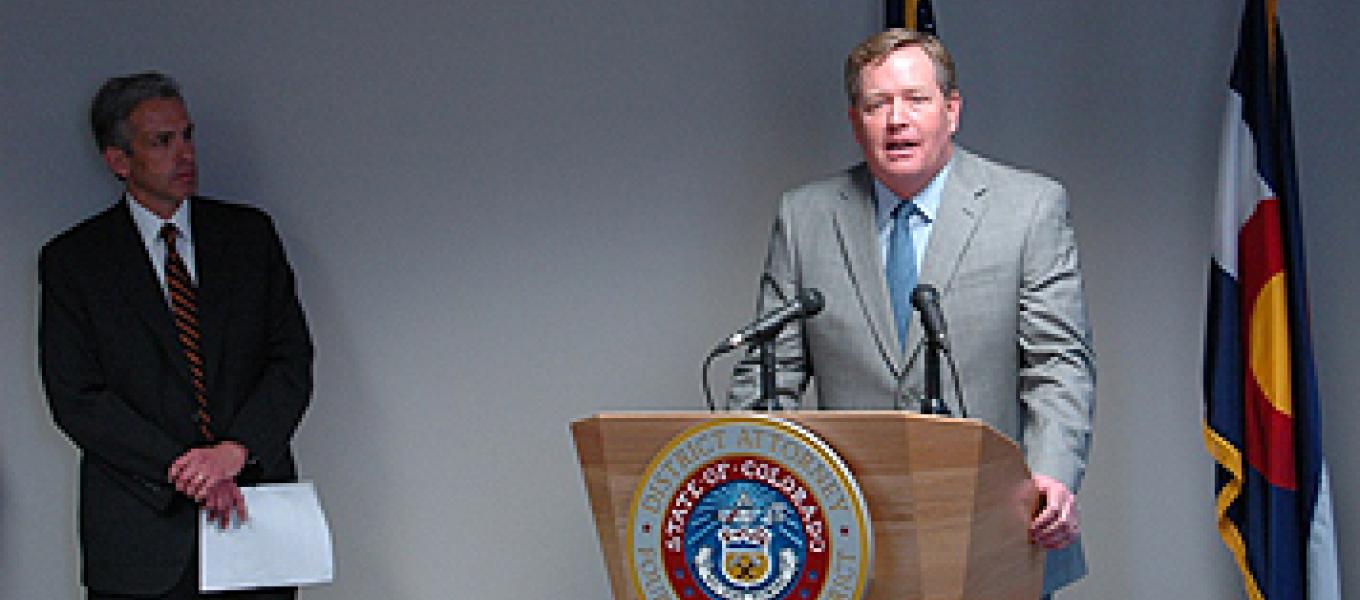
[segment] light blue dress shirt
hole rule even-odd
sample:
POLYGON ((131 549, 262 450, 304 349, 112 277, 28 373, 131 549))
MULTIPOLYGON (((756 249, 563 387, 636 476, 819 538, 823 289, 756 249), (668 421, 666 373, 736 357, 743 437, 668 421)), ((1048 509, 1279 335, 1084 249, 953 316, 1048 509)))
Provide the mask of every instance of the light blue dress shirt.
MULTIPOLYGON (((910 218, 912 239, 918 274, 922 272, 928 242, 941 200, 943 184, 947 177, 953 162, 952 158, 924 189, 911 199, 919 211, 910 218)), ((875 223, 879 241, 881 264, 886 265, 888 249, 893 226, 892 212, 902 199, 876 178, 874 178, 874 196, 876 205, 875 223)))

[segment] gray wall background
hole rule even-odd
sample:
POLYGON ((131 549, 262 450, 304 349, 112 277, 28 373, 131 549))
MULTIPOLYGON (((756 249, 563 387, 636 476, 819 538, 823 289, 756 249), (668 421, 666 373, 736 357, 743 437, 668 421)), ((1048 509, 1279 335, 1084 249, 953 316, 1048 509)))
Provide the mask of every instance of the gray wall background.
MULTIPOLYGON (((90 143, 85 111, 96 86, 107 76, 158 67, 181 79, 198 126, 203 193, 264 206, 282 228, 319 349, 317 398, 297 438, 304 476, 317 481, 335 530, 339 579, 303 598, 604 598, 608 592, 566 423, 601 410, 699 407, 699 361, 711 344, 749 318, 770 220, 779 191, 857 160, 839 87, 839 65, 850 45, 879 26, 880 2, 664 1, 497 2, 5 2, 0 3, 0 204, 0 354, 0 588, 8 599, 77 597, 73 448, 52 426, 35 372, 36 255, 44 240, 111 202, 118 190, 90 143)), ((1201 444, 1200 354, 1217 146, 1240 1, 1099 3, 1077 0, 1007 3, 937 1, 942 32, 961 66, 965 101, 961 141, 979 151, 1061 177, 1072 191, 1101 368, 1095 447, 1083 498, 1092 574, 1066 598, 1241 598, 1239 581, 1211 521, 1211 466, 1201 444)), ((1360 480, 1354 465, 1360 353, 1346 325, 1357 298, 1357 171, 1349 166, 1360 133, 1352 107, 1360 92, 1356 2, 1283 3, 1309 252, 1313 318, 1342 564, 1356 563, 1360 480)), ((1360 594, 1360 575, 1343 569, 1345 591, 1360 594)))

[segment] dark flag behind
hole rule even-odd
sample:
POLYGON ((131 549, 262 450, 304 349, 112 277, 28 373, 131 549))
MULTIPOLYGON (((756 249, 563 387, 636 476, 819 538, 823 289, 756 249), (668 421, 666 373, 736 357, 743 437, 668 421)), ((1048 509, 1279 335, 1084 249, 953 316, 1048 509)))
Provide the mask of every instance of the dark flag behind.
POLYGON ((1217 466, 1215 486, 1218 531, 1237 562, 1248 600, 1334 600, 1340 597, 1328 473, 1322 450, 1318 390, 1310 338, 1298 182, 1295 169, 1285 54, 1273 0, 1247 0, 1230 85, 1219 181, 1215 249, 1211 265, 1205 371, 1205 443, 1217 466))
POLYGON ((916 30, 937 35, 935 19, 931 0, 886 0, 885 28, 902 28, 916 30))

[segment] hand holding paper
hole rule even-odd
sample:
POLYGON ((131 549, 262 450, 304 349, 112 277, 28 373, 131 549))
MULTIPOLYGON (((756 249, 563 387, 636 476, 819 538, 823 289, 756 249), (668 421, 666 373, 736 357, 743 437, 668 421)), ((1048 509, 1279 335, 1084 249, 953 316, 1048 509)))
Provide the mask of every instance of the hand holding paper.
MULTIPOLYGON (((205 508, 200 519, 200 591, 213 591, 326 583, 333 580, 333 553, 330 532, 313 485, 305 483, 277 484, 238 488, 241 498, 240 505, 227 504, 226 512, 213 516, 210 508, 205 508), (229 518, 231 509, 238 508, 243 517, 246 505, 250 506, 249 517, 226 528, 219 527, 222 518, 229 518)), ((215 501, 218 487, 207 500, 215 501)))

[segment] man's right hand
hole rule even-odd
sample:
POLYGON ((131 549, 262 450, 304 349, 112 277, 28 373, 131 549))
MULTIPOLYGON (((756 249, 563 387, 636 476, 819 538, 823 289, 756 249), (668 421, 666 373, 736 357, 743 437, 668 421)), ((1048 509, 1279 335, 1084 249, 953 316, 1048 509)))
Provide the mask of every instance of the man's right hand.
POLYGON ((171 465, 167 474, 168 481, 179 491, 201 503, 205 501, 208 493, 220 483, 236 477, 243 468, 249 454, 245 447, 235 441, 224 441, 211 446, 190 449, 177 458, 171 465))

